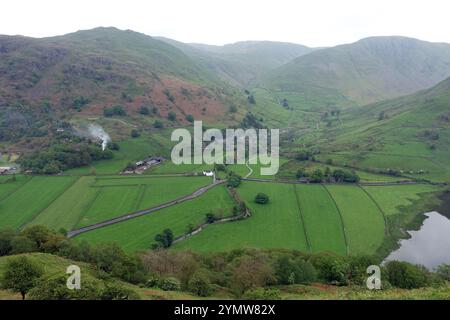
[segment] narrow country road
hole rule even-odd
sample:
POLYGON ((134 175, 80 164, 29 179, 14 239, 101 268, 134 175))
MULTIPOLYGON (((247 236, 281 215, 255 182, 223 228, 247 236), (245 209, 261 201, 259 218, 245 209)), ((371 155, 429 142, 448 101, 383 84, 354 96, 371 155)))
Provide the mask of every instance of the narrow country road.
POLYGON ((248 160, 245 165, 247 165, 245 166, 249 169, 249 173, 243 178, 247 178, 249 177, 253 174, 253 170, 249 165, 248 160))
POLYGON ((155 212, 178 204, 187 201, 194 199, 200 196, 209 190, 217 186, 226 182, 226 180, 222 180, 201 188, 197 190, 191 194, 185 196, 171 201, 160 205, 159 206, 134 212, 129 214, 112 219, 104 221, 68 232, 67 235, 68 238, 72 238, 80 234, 97 229, 101 228, 118 223, 132 219, 155 212))

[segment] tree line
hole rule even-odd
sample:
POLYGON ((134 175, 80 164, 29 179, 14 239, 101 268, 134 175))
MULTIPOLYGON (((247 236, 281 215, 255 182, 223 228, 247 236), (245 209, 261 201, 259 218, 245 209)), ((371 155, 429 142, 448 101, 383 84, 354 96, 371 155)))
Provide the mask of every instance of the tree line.
MULTIPOLYGON (((139 253, 126 254, 118 245, 109 243, 93 245, 83 241, 76 242, 64 236, 63 231, 55 232, 43 226, 31 226, 22 231, 6 230, 0 231, 0 256, 37 252, 42 252, 89 264, 102 281, 85 280, 82 291, 70 291, 66 289, 65 275, 44 277, 41 266, 36 265, 24 255, 9 258, 3 273, 0 278, 0 284, 3 288, 19 292, 25 297, 28 293, 32 299, 132 299, 137 298, 136 293, 107 280, 117 279, 143 287, 156 288, 168 291, 184 290, 203 297, 212 295, 216 292, 225 290, 237 298, 258 299, 279 299, 278 285, 286 285, 318 283, 341 286, 364 286, 367 275, 366 270, 368 266, 381 264, 378 257, 358 255, 352 256, 340 256, 329 253, 312 254, 293 250, 238 249, 220 253, 202 253, 171 251, 159 248, 139 253)), ((450 266, 443 265, 434 273, 422 267, 403 262, 391 261, 382 266, 383 289, 396 288, 408 289, 441 285, 450 280, 450 266)))

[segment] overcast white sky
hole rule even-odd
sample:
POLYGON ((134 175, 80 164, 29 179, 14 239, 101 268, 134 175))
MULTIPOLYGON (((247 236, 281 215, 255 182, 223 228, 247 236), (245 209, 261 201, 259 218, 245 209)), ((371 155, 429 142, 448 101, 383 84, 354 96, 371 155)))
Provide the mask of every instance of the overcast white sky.
POLYGON ((450 42, 450 0, 308 0, 130 0, 7 0, 0 3, 0 34, 14 35, 18 34, 36 37, 59 35, 82 29, 88 29, 100 26, 114 26, 121 29, 130 29, 154 36, 163 36, 186 42, 195 42, 211 44, 223 44, 246 40, 268 40, 293 42, 313 46, 328 46, 352 42, 368 36, 391 35, 403 35, 436 42, 450 42))

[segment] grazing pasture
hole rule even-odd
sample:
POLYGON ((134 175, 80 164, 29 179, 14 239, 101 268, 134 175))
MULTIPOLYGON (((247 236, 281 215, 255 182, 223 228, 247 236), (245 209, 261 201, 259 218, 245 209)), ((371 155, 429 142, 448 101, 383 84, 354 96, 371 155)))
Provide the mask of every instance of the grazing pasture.
POLYGON ((401 186, 367 186, 363 187, 373 198, 380 206, 385 214, 388 215, 401 214, 401 207, 411 205, 413 201, 416 201, 420 199, 420 193, 437 192, 443 189, 442 187, 430 185, 403 185, 401 186))
POLYGON ((334 202, 325 188, 320 185, 297 185, 296 190, 300 205, 300 209, 302 213, 309 241, 313 252, 319 252, 328 251, 340 254, 345 255, 347 251, 347 246, 343 226, 343 222, 339 212, 334 202))
MULTIPOLYGON (((200 197, 141 217, 95 230, 79 235, 75 239, 88 241, 94 243, 106 242, 111 241, 120 244, 125 250, 129 251, 150 249, 154 241, 156 234, 160 233, 165 229, 170 228, 173 232, 175 236, 179 236, 188 231, 189 225, 195 226, 204 222, 206 214, 211 212, 217 215, 227 216, 231 214, 231 209, 234 203, 224 186, 217 186, 204 194, 200 197)), ((206 230, 212 227, 210 226, 206 230)))
POLYGON ((342 215, 344 223, 350 254, 373 254, 382 243, 384 238, 385 226, 383 215, 376 205, 371 199, 360 187, 356 186, 328 185, 326 187, 335 201, 342 215))
POLYGON ((96 177, 88 176, 82 177, 56 201, 39 215, 32 224, 43 224, 57 230, 61 228, 69 230, 106 220, 138 210, 152 207, 175 199, 191 193, 198 189, 211 183, 211 178, 203 177, 165 177, 167 178, 141 176, 137 177, 117 176, 96 177))
POLYGON ((71 177, 55 177, 35 176, 30 178, 17 189, 7 197, 0 201, 0 226, 18 229, 31 221, 49 206, 56 199, 64 193, 77 178, 71 177))
POLYGON ((287 248, 308 251, 308 247, 305 235, 305 232, 296 199, 293 185, 284 184, 249 182, 244 182, 237 190, 241 198, 246 202, 253 215, 249 219, 224 224, 212 225, 199 234, 176 245, 175 249, 190 249, 198 251, 225 251, 233 249, 246 247, 265 248, 287 248), (264 205, 257 204, 253 201, 258 192, 262 192, 268 195, 270 200, 268 204, 264 205))

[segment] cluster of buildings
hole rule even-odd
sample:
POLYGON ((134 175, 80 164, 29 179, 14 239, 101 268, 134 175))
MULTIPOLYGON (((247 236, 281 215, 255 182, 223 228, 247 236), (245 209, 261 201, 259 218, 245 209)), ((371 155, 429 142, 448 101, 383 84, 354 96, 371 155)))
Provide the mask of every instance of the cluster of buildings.
POLYGON ((135 163, 134 168, 128 168, 122 173, 125 174, 141 174, 145 171, 151 167, 161 164, 162 162, 166 160, 165 158, 161 157, 150 157, 143 160, 139 161, 135 163))
POLYGON ((15 167, 0 167, 0 175, 13 174, 15 174, 17 172, 17 168, 15 167))

